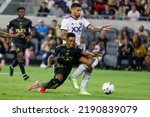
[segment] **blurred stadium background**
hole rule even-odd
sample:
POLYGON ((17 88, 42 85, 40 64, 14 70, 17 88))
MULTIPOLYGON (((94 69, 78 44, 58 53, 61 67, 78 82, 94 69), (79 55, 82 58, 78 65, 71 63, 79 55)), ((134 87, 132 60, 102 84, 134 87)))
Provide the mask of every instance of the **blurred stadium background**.
MULTIPOLYGON (((61 40, 60 31, 60 27, 62 18, 70 13, 70 6, 73 2, 77 2, 81 3, 83 10, 82 15, 88 19, 91 23, 95 25, 100 26, 104 24, 111 24, 113 28, 111 30, 94 33, 89 31, 85 29, 82 35, 82 41, 84 45, 86 45, 87 50, 91 52, 95 51, 103 54, 103 60, 98 64, 97 68, 106 69, 120 69, 120 65, 125 70, 150 70, 150 22, 150 0, 44 0, 0 0, 0 29, 5 32, 8 22, 14 18, 17 17, 16 10, 20 5, 26 8, 26 17, 32 20, 35 30, 32 38, 26 51, 25 60, 26 66, 36 66, 45 67, 46 63, 47 56, 52 48, 53 43, 57 40, 61 40), (120 54, 120 47, 125 43, 124 40, 128 40, 129 44, 135 49, 131 53, 126 55, 124 60, 121 59, 121 64, 118 66, 117 62, 120 54), (133 64, 132 69, 129 69, 129 64, 128 59, 131 54, 133 64), (137 68, 138 64, 137 59, 138 57, 142 62, 141 69, 137 68), (135 43, 138 41, 139 45, 137 48, 135 43), (136 53, 140 50, 140 55, 136 53)), ((0 37, 0 57, 2 65, 7 65, 13 60, 14 56, 14 50, 12 42, 6 40, 0 37)))

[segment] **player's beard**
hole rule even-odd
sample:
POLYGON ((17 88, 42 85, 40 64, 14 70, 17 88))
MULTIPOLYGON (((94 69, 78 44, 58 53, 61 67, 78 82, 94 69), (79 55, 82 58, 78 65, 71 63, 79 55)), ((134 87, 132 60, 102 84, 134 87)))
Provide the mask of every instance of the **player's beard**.
POLYGON ((19 19, 24 19, 24 16, 19 16, 19 19))
POLYGON ((71 15, 74 19, 78 19, 80 16, 78 15, 71 15))
POLYGON ((80 15, 76 15, 74 16, 78 19, 81 15, 79 14, 80 15))
POLYGON ((19 15, 19 19, 24 19, 24 15, 19 15))

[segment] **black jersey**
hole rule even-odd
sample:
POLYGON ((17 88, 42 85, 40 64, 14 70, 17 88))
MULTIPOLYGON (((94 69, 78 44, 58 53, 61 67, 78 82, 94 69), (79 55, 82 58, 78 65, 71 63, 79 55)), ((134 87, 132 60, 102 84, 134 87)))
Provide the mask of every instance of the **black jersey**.
POLYGON ((74 66, 74 63, 75 65, 78 58, 78 55, 80 55, 82 50, 78 48, 67 48, 65 44, 61 44, 63 45, 59 45, 58 48, 57 46, 54 53, 52 53, 56 58, 57 63, 58 63, 64 66, 74 66))
MULTIPOLYGON (((10 24, 7 25, 8 31, 10 28, 13 32, 15 34, 19 32, 21 32, 25 34, 25 36, 31 35, 30 34, 31 30, 33 29, 31 20, 30 20, 26 18, 21 19, 17 18, 15 19, 14 19, 8 23, 10 24)), ((13 40, 15 44, 16 42, 18 45, 18 43, 22 45, 26 44, 26 42, 25 38, 21 38, 13 40)))

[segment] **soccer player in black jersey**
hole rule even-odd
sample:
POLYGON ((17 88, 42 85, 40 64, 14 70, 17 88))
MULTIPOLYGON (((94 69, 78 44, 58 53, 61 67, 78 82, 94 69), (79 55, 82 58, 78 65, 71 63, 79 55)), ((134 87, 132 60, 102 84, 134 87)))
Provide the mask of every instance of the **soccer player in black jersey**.
POLYGON ((42 93, 44 93, 46 89, 55 89, 64 83, 64 82, 67 78, 71 71, 73 66, 79 62, 81 62, 85 64, 90 68, 88 69, 92 68, 92 64, 91 61, 89 61, 87 57, 84 56, 94 57, 98 55, 97 54, 89 53, 78 48, 75 48, 75 34, 73 33, 68 33, 67 35, 66 44, 58 45, 60 46, 56 47, 55 52, 51 54, 48 60, 48 66, 46 67, 51 67, 51 63, 54 59, 55 61, 55 65, 54 74, 55 72, 54 78, 52 78, 49 82, 45 83, 41 83, 37 81, 32 85, 30 86, 28 90, 31 91, 33 89, 41 88, 40 89, 39 91, 42 93), (55 59, 56 57, 56 61, 55 59))
POLYGON ((15 34, 19 32, 21 32, 25 34, 25 37, 20 37, 19 39, 15 40, 13 40, 14 45, 16 50, 16 57, 12 64, 11 64, 9 68, 10 70, 10 76, 13 76, 14 69, 18 64, 19 66, 23 76, 24 80, 26 80, 30 77, 26 74, 24 66, 24 53, 27 46, 27 43, 31 38, 30 32, 33 30, 32 23, 30 20, 24 17, 25 15, 25 9, 24 7, 20 7, 17 9, 18 17, 9 22, 8 27, 7 25, 7 30, 9 33, 9 30, 13 31, 14 35, 15 34))

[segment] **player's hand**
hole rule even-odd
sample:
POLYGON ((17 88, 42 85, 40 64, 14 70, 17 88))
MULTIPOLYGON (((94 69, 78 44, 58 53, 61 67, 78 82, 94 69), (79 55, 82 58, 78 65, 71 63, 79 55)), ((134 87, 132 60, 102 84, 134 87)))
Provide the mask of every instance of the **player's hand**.
POLYGON ((16 34, 14 34, 15 39, 16 38, 17 38, 21 37, 24 38, 25 36, 25 34, 21 32, 20 32, 16 34))
POLYGON ((88 52, 88 58, 92 58, 95 57, 95 54, 90 52, 88 52))
POLYGON ((102 30, 109 30, 113 27, 111 25, 107 24, 108 25, 104 25, 99 28, 102 30))
POLYGON ((95 52, 93 53, 94 52, 88 54, 89 59, 90 58, 97 57, 99 57, 103 56, 99 53, 95 52))
POLYGON ((33 36, 29 35, 25 37, 26 42, 27 41, 30 41, 32 37, 33 36))
POLYGON ((45 68, 46 71, 47 68, 51 68, 53 66, 51 65, 47 65, 45 68))
POLYGON ((99 57, 103 56, 99 53, 96 52, 92 54, 94 54, 94 57, 99 57))
POLYGON ((3 43, 7 42, 5 40, 5 38, 0 38, 0 39, 3 43))

